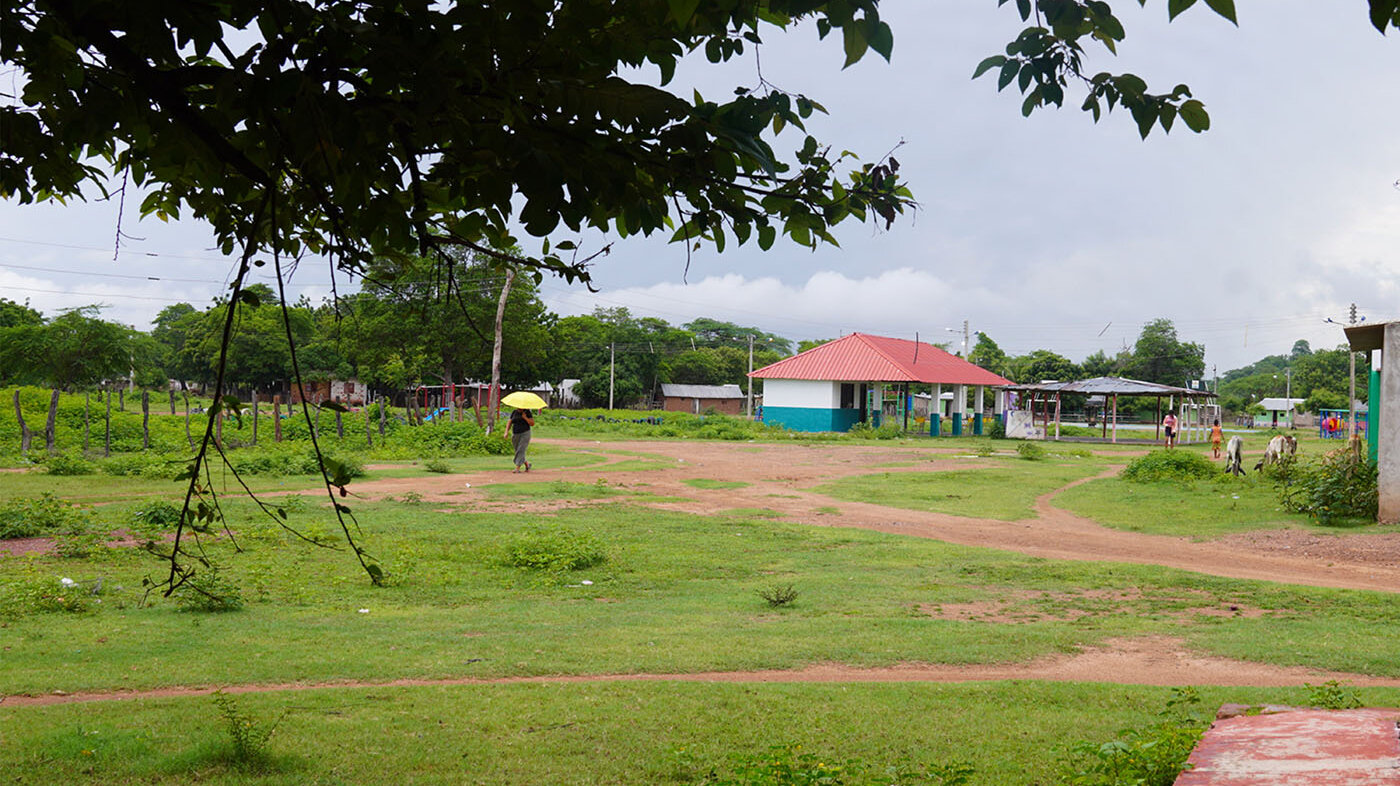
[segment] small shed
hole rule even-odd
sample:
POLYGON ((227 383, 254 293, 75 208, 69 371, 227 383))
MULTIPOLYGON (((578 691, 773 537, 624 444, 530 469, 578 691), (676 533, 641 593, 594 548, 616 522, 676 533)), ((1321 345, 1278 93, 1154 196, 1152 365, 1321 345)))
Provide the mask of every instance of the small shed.
MULTIPOLYGON (((981 434, 984 388, 1010 384, 1008 380, 927 343, 854 332, 752 372, 750 378, 764 380, 763 420, 800 431, 847 431, 859 422, 878 427, 883 422, 893 422, 907 429, 914 409, 911 384, 931 385, 933 398, 941 400, 945 387, 952 388, 951 433, 962 434, 970 389, 976 388, 972 431, 981 434), (894 404, 887 412, 887 402, 894 404)), ((927 418, 931 435, 939 436, 942 426, 941 413, 936 412, 927 418)))
POLYGON ((724 414, 739 415, 744 412, 745 394, 738 384, 720 385, 678 384, 664 383, 661 386, 661 409, 666 411, 699 414, 712 411, 724 414))
POLYGON ((1258 403, 1265 411, 1265 416, 1269 421, 1272 428, 1288 428, 1293 426, 1293 419, 1296 409, 1304 403, 1305 399, 1297 398, 1268 397, 1261 399, 1258 403))

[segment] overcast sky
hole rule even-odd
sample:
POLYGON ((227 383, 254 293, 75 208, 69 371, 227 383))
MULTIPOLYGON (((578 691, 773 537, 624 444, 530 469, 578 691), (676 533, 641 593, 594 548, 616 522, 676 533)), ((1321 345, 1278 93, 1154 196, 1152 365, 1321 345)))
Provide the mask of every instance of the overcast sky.
MULTIPOLYGON (((827 338, 853 331, 960 344, 963 320, 1014 355, 1045 347, 1075 359, 1132 345, 1143 323, 1162 316, 1173 320, 1182 339, 1206 345, 1207 374, 1237 367, 1306 339, 1316 348, 1341 344, 1341 332, 1324 318, 1343 320, 1352 301, 1370 321, 1400 318, 1400 98, 1399 42, 1372 29, 1362 0, 1322 4, 1300 0, 1241 0, 1239 29, 1199 5, 1168 26, 1165 2, 1114 4, 1129 33, 1116 58, 1095 50, 1090 69, 1138 72, 1157 93, 1185 81, 1211 111, 1212 130, 1194 135, 1184 127, 1140 141, 1129 115, 1114 113, 1095 125, 1072 96, 1064 108, 1021 118, 1018 92, 996 93, 994 75, 971 81, 974 66, 1014 37, 1022 26, 1011 4, 886 0, 881 11, 896 33, 892 63, 874 54, 843 72, 840 39, 818 41, 811 26, 783 34, 766 31, 761 64, 767 81, 821 101, 832 113, 808 126, 820 139, 873 160, 892 148, 922 208, 889 229, 853 224, 836 228, 842 246, 811 251, 780 243, 765 254, 754 246, 696 253, 686 274, 684 248, 655 239, 623 240, 593 269, 598 295, 548 279, 542 293, 551 309, 566 315, 616 305, 678 324, 705 315, 797 338, 827 338)), ((222 290, 230 270, 203 227, 189 222, 138 221, 135 201, 128 202, 121 225, 128 237, 115 264, 116 203, 26 207, 0 202, 0 294, 45 311, 101 302, 108 317, 146 329, 157 310, 174 302, 206 303, 222 290)), ((698 62, 679 72, 674 88, 719 99, 758 80, 753 56, 721 69, 698 62)), ((326 266, 308 264, 294 277, 294 292, 318 300, 329 291, 326 266)), ((778 137, 779 150, 801 145, 797 131, 778 137)), ((605 238, 584 236, 585 250, 596 249, 605 238)))

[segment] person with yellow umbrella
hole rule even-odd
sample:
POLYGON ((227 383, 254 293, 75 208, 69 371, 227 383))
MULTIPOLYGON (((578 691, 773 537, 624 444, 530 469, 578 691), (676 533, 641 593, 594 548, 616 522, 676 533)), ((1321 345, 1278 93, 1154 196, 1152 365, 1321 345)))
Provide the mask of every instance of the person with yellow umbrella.
POLYGON ((512 445, 514 449, 514 466, 513 473, 528 472, 532 466, 526 459, 526 453, 531 437, 534 419, 532 410, 546 408, 546 402, 536 394, 522 391, 517 391, 502 398, 501 403, 514 409, 509 418, 512 445))

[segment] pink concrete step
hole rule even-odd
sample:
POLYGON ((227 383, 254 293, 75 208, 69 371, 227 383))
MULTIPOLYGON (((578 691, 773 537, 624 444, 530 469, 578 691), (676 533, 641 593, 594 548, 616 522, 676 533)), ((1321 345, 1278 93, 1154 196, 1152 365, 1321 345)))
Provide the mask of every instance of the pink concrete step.
POLYGON ((1400 736, 1396 736, 1400 709, 1323 710, 1299 709, 1273 714, 1231 717, 1215 721, 1188 758, 1193 767, 1177 778, 1176 786, 1377 786, 1381 784, 1400 786, 1400 736))

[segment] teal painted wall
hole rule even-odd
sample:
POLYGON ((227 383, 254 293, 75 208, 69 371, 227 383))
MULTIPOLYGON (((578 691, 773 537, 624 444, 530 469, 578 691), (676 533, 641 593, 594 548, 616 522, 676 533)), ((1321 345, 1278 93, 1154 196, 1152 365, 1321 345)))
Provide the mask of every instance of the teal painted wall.
POLYGON ((763 417, 765 422, 783 426, 796 431, 814 432, 829 431, 846 431, 859 421, 859 409, 826 409, 791 407, 764 406, 763 417))

